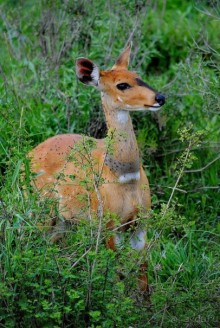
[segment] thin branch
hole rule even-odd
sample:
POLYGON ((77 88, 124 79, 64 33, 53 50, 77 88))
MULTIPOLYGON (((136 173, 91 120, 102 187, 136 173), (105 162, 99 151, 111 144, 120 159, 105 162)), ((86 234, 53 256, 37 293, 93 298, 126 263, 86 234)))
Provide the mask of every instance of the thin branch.
MULTIPOLYGON (((187 191, 183 189, 177 188, 176 186, 176 191, 182 192, 183 193, 187 193, 187 191)), ((169 189, 173 189, 173 187, 166 187, 169 189)))
POLYGON ((87 255, 92 248, 91 246, 88 250, 86 250, 84 254, 75 262, 74 263, 71 267, 71 269, 75 267, 79 262, 80 261, 87 255))
MULTIPOLYGON (((170 155, 184 151, 184 148, 179 148, 177 149, 172 150, 159 154, 155 154, 155 157, 158 158, 170 155)), ((203 149, 215 148, 219 148, 219 144, 220 145, 217 141, 216 143, 211 142, 213 143, 208 143, 207 146, 205 145, 206 143, 201 144, 199 148, 200 150, 203 149)), ((191 151, 195 151, 198 150, 198 147, 194 147, 196 148, 192 148, 191 151)))
POLYGON ((183 163, 178 176, 174 186, 172 189, 172 191, 169 199, 166 205, 165 211, 164 212, 162 217, 163 219, 170 205, 174 194, 177 189, 177 187, 179 183, 180 179, 181 179, 184 172, 184 168, 189 156, 191 149, 191 142, 190 142, 188 147, 186 153, 183 163))
POLYGON ((196 10, 208 16, 209 17, 213 18, 217 20, 219 20, 219 16, 214 14, 207 10, 203 10, 197 7, 195 7, 196 10))
POLYGON ((205 170, 206 169, 216 161, 219 159, 220 159, 220 155, 219 155, 211 161, 206 165, 203 167, 199 169, 191 170, 185 170, 184 173, 190 173, 201 172, 205 170))
POLYGON ((218 186, 209 186, 199 187, 192 190, 187 191, 187 193, 200 191, 203 190, 209 190, 207 189, 214 190, 220 190, 220 185, 218 186))
POLYGON ((119 226, 118 226, 110 231, 113 231, 111 232, 117 231, 121 228, 127 225, 129 225, 133 223, 141 220, 142 219, 144 218, 142 217, 140 218, 138 218, 125 223, 119 226))

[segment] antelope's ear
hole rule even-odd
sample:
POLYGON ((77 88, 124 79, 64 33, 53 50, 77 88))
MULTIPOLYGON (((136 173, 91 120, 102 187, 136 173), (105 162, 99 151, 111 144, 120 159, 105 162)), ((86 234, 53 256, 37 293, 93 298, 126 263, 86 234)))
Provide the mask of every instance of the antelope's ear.
POLYGON ((127 69, 129 64, 130 55, 131 51, 132 44, 131 41, 121 54, 116 61, 116 62, 112 68, 113 69, 127 69))
POLYGON ((90 60, 86 58, 78 58, 76 61, 76 74, 79 80, 83 83, 88 85, 92 85, 97 87, 99 83, 99 75, 100 77, 98 66, 90 60))

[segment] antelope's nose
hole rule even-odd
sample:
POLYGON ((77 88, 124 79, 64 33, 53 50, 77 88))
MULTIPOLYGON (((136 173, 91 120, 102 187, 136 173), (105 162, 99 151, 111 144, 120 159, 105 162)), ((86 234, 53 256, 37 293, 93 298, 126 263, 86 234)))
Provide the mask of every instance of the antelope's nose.
POLYGON ((159 93, 157 93, 155 97, 155 99, 160 106, 164 105, 165 101, 165 96, 159 93))

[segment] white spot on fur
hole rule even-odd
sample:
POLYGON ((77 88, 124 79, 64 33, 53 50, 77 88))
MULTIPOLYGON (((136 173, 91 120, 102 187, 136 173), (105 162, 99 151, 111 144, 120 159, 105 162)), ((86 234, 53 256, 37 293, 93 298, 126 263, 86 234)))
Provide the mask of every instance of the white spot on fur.
POLYGON ((117 119, 120 124, 126 124, 128 120, 129 116, 127 111, 123 110, 121 110, 117 112, 117 119))
POLYGON ((143 250, 146 244, 146 231, 144 230, 140 230, 136 231, 133 235, 130 240, 130 244, 132 248, 138 251, 139 251, 143 250))
POLYGON ((44 170, 40 170, 37 174, 37 177, 41 176, 45 174, 45 171, 44 170))
POLYGON ((140 180, 140 173, 139 171, 137 172, 131 173, 127 173, 120 176, 118 181, 123 184, 124 183, 128 183, 132 181, 136 181, 140 180))
POLYGON ((122 102, 124 101, 120 98, 122 97, 117 96, 119 97, 117 97, 118 101, 122 102))

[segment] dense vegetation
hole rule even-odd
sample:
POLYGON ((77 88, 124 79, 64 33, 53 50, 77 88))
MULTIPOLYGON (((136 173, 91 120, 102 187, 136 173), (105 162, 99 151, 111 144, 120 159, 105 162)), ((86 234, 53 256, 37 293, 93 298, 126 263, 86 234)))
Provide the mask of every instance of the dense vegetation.
POLYGON ((153 1, 129 0, 63 1, 6 0, 1 2, 0 11, 0 189, 0 327, 144 327, 219 327, 219 259, 220 173, 220 122, 219 91, 220 54, 220 2, 213 0, 202 1, 158 0, 153 1), (43 199, 30 188, 29 163, 25 156, 29 150, 48 137, 60 133, 82 133, 100 138, 104 136, 106 131, 98 92, 77 82, 74 71, 74 59, 81 56, 89 57, 103 68, 110 67, 130 37, 133 41, 133 57, 130 65, 145 81, 167 95, 167 103, 160 113, 134 113, 132 117, 142 156, 144 167, 149 178, 152 195, 152 214, 146 223, 149 245, 147 254, 151 293, 150 302, 140 295, 135 284, 135 274, 140 257, 125 244, 117 253, 105 249, 104 239, 108 233, 103 226, 97 247, 97 227, 83 223, 69 229, 65 239, 56 244, 50 244, 49 234, 43 227, 50 215, 51 201, 43 199), (125 278, 118 281, 117 270, 123 270, 125 278))

